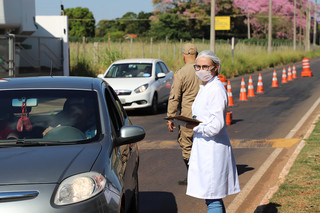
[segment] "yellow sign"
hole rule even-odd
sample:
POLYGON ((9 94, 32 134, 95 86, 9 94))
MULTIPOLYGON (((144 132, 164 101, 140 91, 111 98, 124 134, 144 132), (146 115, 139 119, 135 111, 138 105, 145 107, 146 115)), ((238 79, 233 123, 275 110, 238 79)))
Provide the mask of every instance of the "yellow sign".
POLYGON ((230 16, 217 16, 219 17, 215 17, 215 30, 230 30, 230 16))

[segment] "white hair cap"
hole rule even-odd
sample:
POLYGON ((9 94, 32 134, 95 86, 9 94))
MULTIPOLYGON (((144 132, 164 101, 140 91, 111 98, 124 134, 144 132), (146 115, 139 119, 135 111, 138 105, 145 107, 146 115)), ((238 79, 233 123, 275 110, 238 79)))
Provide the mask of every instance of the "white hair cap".
POLYGON ((217 71, 218 75, 220 72, 221 64, 221 60, 210 50, 203 50, 205 51, 201 51, 198 55, 196 59, 196 60, 201 57, 205 57, 210 58, 213 62, 215 64, 219 64, 219 67, 217 71))

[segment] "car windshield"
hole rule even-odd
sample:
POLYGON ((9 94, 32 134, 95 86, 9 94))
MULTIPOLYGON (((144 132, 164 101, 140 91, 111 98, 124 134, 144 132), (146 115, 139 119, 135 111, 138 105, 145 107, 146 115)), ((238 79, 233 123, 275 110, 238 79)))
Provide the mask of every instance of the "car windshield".
POLYGON ((150 63, 126 63, 122 64, 113 64, 105 76, 105 78, 147 78, 152 76, 152 64, 150 63))
POLYGON ((71 142, 89 140, 97 136, 100 131, 100 126, 99 113, 97 101, 97 95, 95 91, 73 90, 9 90, 9 91, 0 91, 0 146, 6 143, 14 141, 21 143, 33 141, 38 142, 71 142))

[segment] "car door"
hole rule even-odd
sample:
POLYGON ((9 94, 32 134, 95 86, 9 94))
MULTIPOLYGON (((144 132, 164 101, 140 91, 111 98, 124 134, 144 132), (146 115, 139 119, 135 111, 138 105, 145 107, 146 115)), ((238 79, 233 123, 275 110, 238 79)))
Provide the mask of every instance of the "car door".
MULTIPOLYGON (((105 96, 108 109, 111 126, 112 137, 115 143, 116 138, 120 136, 120 132, 121 128, 124 124, 124 121, 123 116, 120 112, 117 105, 119 105, 120 102, 116 96, 114 96, 112 91, 109 86, 106 86, 105 91, 105 96)), ((125 170, 127 159, 128 158, 122 157, 127 155, 128 150, 127 146, 123 145, 125 146, 119 146, 121 147, 115 146, 113 148, 113 153, 114 157, 112 159, 113 164, 116 172, 120 178, 123 178, 123 174, 125 170)))
POLYGON ((166 95, 166 80, 165 76, 164 78, 159 78, 157 77, 159 73, 164 73, 165 75, 165 73, 161 67, 160 62, 157 62, 156 65, 156 79, 158 86, 157 90, 158 92, 158 101, 159 103, 164 102, 166 95))
POLYGON ((174 76, 173 72, 171 72, 165 64, 166 63, 160 62, 160 65, 163 71, 166 75, 165 80, 165 92, 164 99, 168 100, 168 99, 170 95, 171 87, 173 83, 173 76, 174 76))
MULTIPOLYGON (((125 144, 127 145, 114 146, 113 151, 113 156, 112 160, 115 170, 123 181, 123 192, 126 200, 125 205, 126 204, 124 208, 128 209, 127 203, 129 204, 135 194, 135 190, 137 187, 138 178, 137 180, 138 160, 138 156, 136 144, 125 144)), ((131 122, 121 104, 121 103, 113 89, 111 87, 107 86, 105 90, 105 95, 111 122, 114 139, 120 136, 120 131, 123 126, 127 125, 131 125, 131 122)))

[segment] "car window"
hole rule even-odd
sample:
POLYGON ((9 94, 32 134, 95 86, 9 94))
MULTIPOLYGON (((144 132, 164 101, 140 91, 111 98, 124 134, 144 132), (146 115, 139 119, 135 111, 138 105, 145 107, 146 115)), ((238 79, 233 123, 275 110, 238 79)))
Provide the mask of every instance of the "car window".
POLYGON ((150 63, 125 63, 121 64, 113 64, 107 72, 105 76, 105 78, 142 78, 151 77, 152 75, 152 64, 150 63))
POLYGON ((164 73, 168 73, 169 71, 166 65, 162 62, 160 62, 160 65, 164 73))
POLYGON ((105 89, 105 96, 108 109, 111 122, 116 132, 117 136, 119 136, 121 127, 124 125, 126 117, 127 117, 126 113, 124 111, 118 98, 114 91, 108 86, 105 89))
POLYGON ((100 126, 99 113, 97 101, 97 95, 95 91, 61 90, 12 90, 0 92, 0 100, 1 104, 0 115, 0 145, 2 140, 13 139, 18 139, 42 141, 55 141, 62 142, 86 140, 93 138, 100 132, 100 126))
POLYGON ((156 75, 158 75, 160 73, 164 73, 161 67, 160 68, 160 64, 158 61, 156 64, 156 75))

